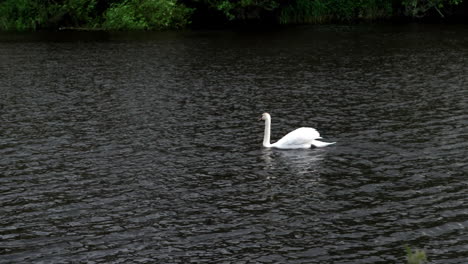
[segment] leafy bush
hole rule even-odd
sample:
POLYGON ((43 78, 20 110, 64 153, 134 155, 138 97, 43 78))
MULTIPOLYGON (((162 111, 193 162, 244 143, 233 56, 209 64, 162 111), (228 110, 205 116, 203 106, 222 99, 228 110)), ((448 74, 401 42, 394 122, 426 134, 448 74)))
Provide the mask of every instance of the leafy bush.
POLYGON ((186 0, 183 2, 192 3, 196 3, 200 6, 209 7, 207 9, 221 14, 229 21, 263 20, 267 16, 271 17, 275 12, 281 6, 282 0, 186 0))
POLYGON ((47 13, 43 6, 34 1, 24 0, 4 0, 0 5, 0 29, 5 30, 23 30, 36 29, 37 26, 47 20, 47 13))
POLYGON ((432 9, 436 10, 440 15, 441 17, 445 17, 444 16, 441 10, 443 8, 446 6, 454 6, 459 4, 464 0, 403 0, 402 3, 405 8, 405 14, 408 16, 416 17, 420 18, 425 16, 428 11, 432 9))
POLYGON ((294 4, 284 7, 280 15, 280 23, 285 24, 312 23, 321 23, 331 18, 331 11, 328 6, 325 0, 297 0, 294 4))
POLYGON ((96 14, 96 10, 97 0, 65 0, 65 1, 57 15, 59 20, 56 22, 60 22, 60 18, 62 20, 61 24, 66 23, 72 26, 80 26, 84 25, 86 26, 93 25, 97 23, 97 19, 98 14, 96 14))
POLYGON ((95 17, 94 12, 96 4, 96 0, 65 0, 61 1, 41 0, 36 1, 30 0, 6 0, 0 4, 0 30, 33 30, 41 28, 56 28, 60 26, 76 26, 90 23, 95 17))
POLYGON ((373 19, 391 16, 393 11, 392 8, 391 1, 385 0, 297 0, 290 5, 283 8, 280 17, 280 23, 284 24, 299 23, 320 23, 334 21, 348 21, 356 19, 373 19))
POLYGON ((307 23, 325 23, 335 21, 370 20, 404 14, 409 17, 423 17, 429 15, 439 14, 443 17, 445 13, 454 12, 454 7, 464 0, 0 0, 0 30, 22 30, 55 29, 62 27, 101 28, 111 30, 149 29, 154 30, 183 28, 190 24, 191 19, 202 18, 197 20, 213 23, 230 21, 236 23, 254 20, 269 23, 278 22, 282 24, 307 23), (195 8, 198 12, 194 16, 195 8))
POLYGON ((189 16, 191 15, 192 9, 185 7, 184 5, 178 4, 173 0, 129 0, 121 3, 112 5, 106 12, 104 16, 105 21, 103 24, 103 28, 113 30, 136 29, 159 29, 182 28, 189 24, 189 16))

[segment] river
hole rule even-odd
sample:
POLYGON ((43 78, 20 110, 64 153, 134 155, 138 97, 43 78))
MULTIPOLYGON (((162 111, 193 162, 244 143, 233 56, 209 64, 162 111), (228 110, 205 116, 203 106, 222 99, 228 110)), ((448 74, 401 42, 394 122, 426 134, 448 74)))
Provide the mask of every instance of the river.
POLYGON ((260 30, 113 33, 79 32, 0 33, 0 263, 405 263, 405 245, 425 250, 431 263, 468 263, 468 27, 461 25, 408 25, 303 26, 260 30), (272 115, 272 141, 301 126, 316 127, 326 141, 336 141, 336 145, 308 150, 279 150, 262 148, 264 123, 257 120, 264 111, 272 115))

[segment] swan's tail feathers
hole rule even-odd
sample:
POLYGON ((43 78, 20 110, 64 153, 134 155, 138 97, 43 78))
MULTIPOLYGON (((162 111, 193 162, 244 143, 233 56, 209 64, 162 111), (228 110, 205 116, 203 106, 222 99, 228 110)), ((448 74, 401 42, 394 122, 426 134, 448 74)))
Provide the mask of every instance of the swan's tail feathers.
POLYGON ((323 142, 318 140, 314 140, 312 143, 313 146, 318 147, 325 147, 329 145, 335 144, 337 142, 323 142))

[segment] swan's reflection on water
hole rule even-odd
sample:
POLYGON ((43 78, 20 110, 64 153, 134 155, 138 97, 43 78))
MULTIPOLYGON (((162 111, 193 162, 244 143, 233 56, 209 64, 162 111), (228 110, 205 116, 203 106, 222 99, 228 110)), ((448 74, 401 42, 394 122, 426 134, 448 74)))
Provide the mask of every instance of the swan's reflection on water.
POLYGON ((320 173, 322 170, 322 164, 326 156, 327 151, 323 149, 303 149, 291 150, 269 149, 261 149, 261 158, 263 161, 263 170, 268 187, 262 193, 263 197, 268 200, 287 199, 296 199, 297 196, 308 197, 316 197, 322 195, 316 191, 321 181, 320 173))
MULTIPOLYGON (((274 171, 278 169, 282 170, 286 169, 293 174, 299 175, 314 174, 320 170, 321 164, 324 158, 325 158, 326 150, 322 149, 296 149, 288 150, 272 149, 266 148, 262 150, 262 158, 265 163, 265 169, 269 170, 274 171)), ((274 172, 271 176, 274 177, 274 172)))

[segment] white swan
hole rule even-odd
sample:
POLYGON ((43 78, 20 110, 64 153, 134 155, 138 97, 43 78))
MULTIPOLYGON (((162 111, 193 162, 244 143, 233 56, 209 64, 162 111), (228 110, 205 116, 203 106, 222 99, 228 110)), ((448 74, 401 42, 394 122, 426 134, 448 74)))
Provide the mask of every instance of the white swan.
POLYGON ((261 119, 261 120, 265 120, 265 130, 264 135, 263 146, 268 148, 291 149, 300 149, 311 148, 312 145, 316 147, 324 147, 335 143, 337 142, 333 142, 329 143, 316 140, 322 138, 317 130, 313 128, 307 127, 302 127, 295 130, 289 133, 275 143, 270 145, 271 118, 271 116, 267 113, 263 113, 261 119))

